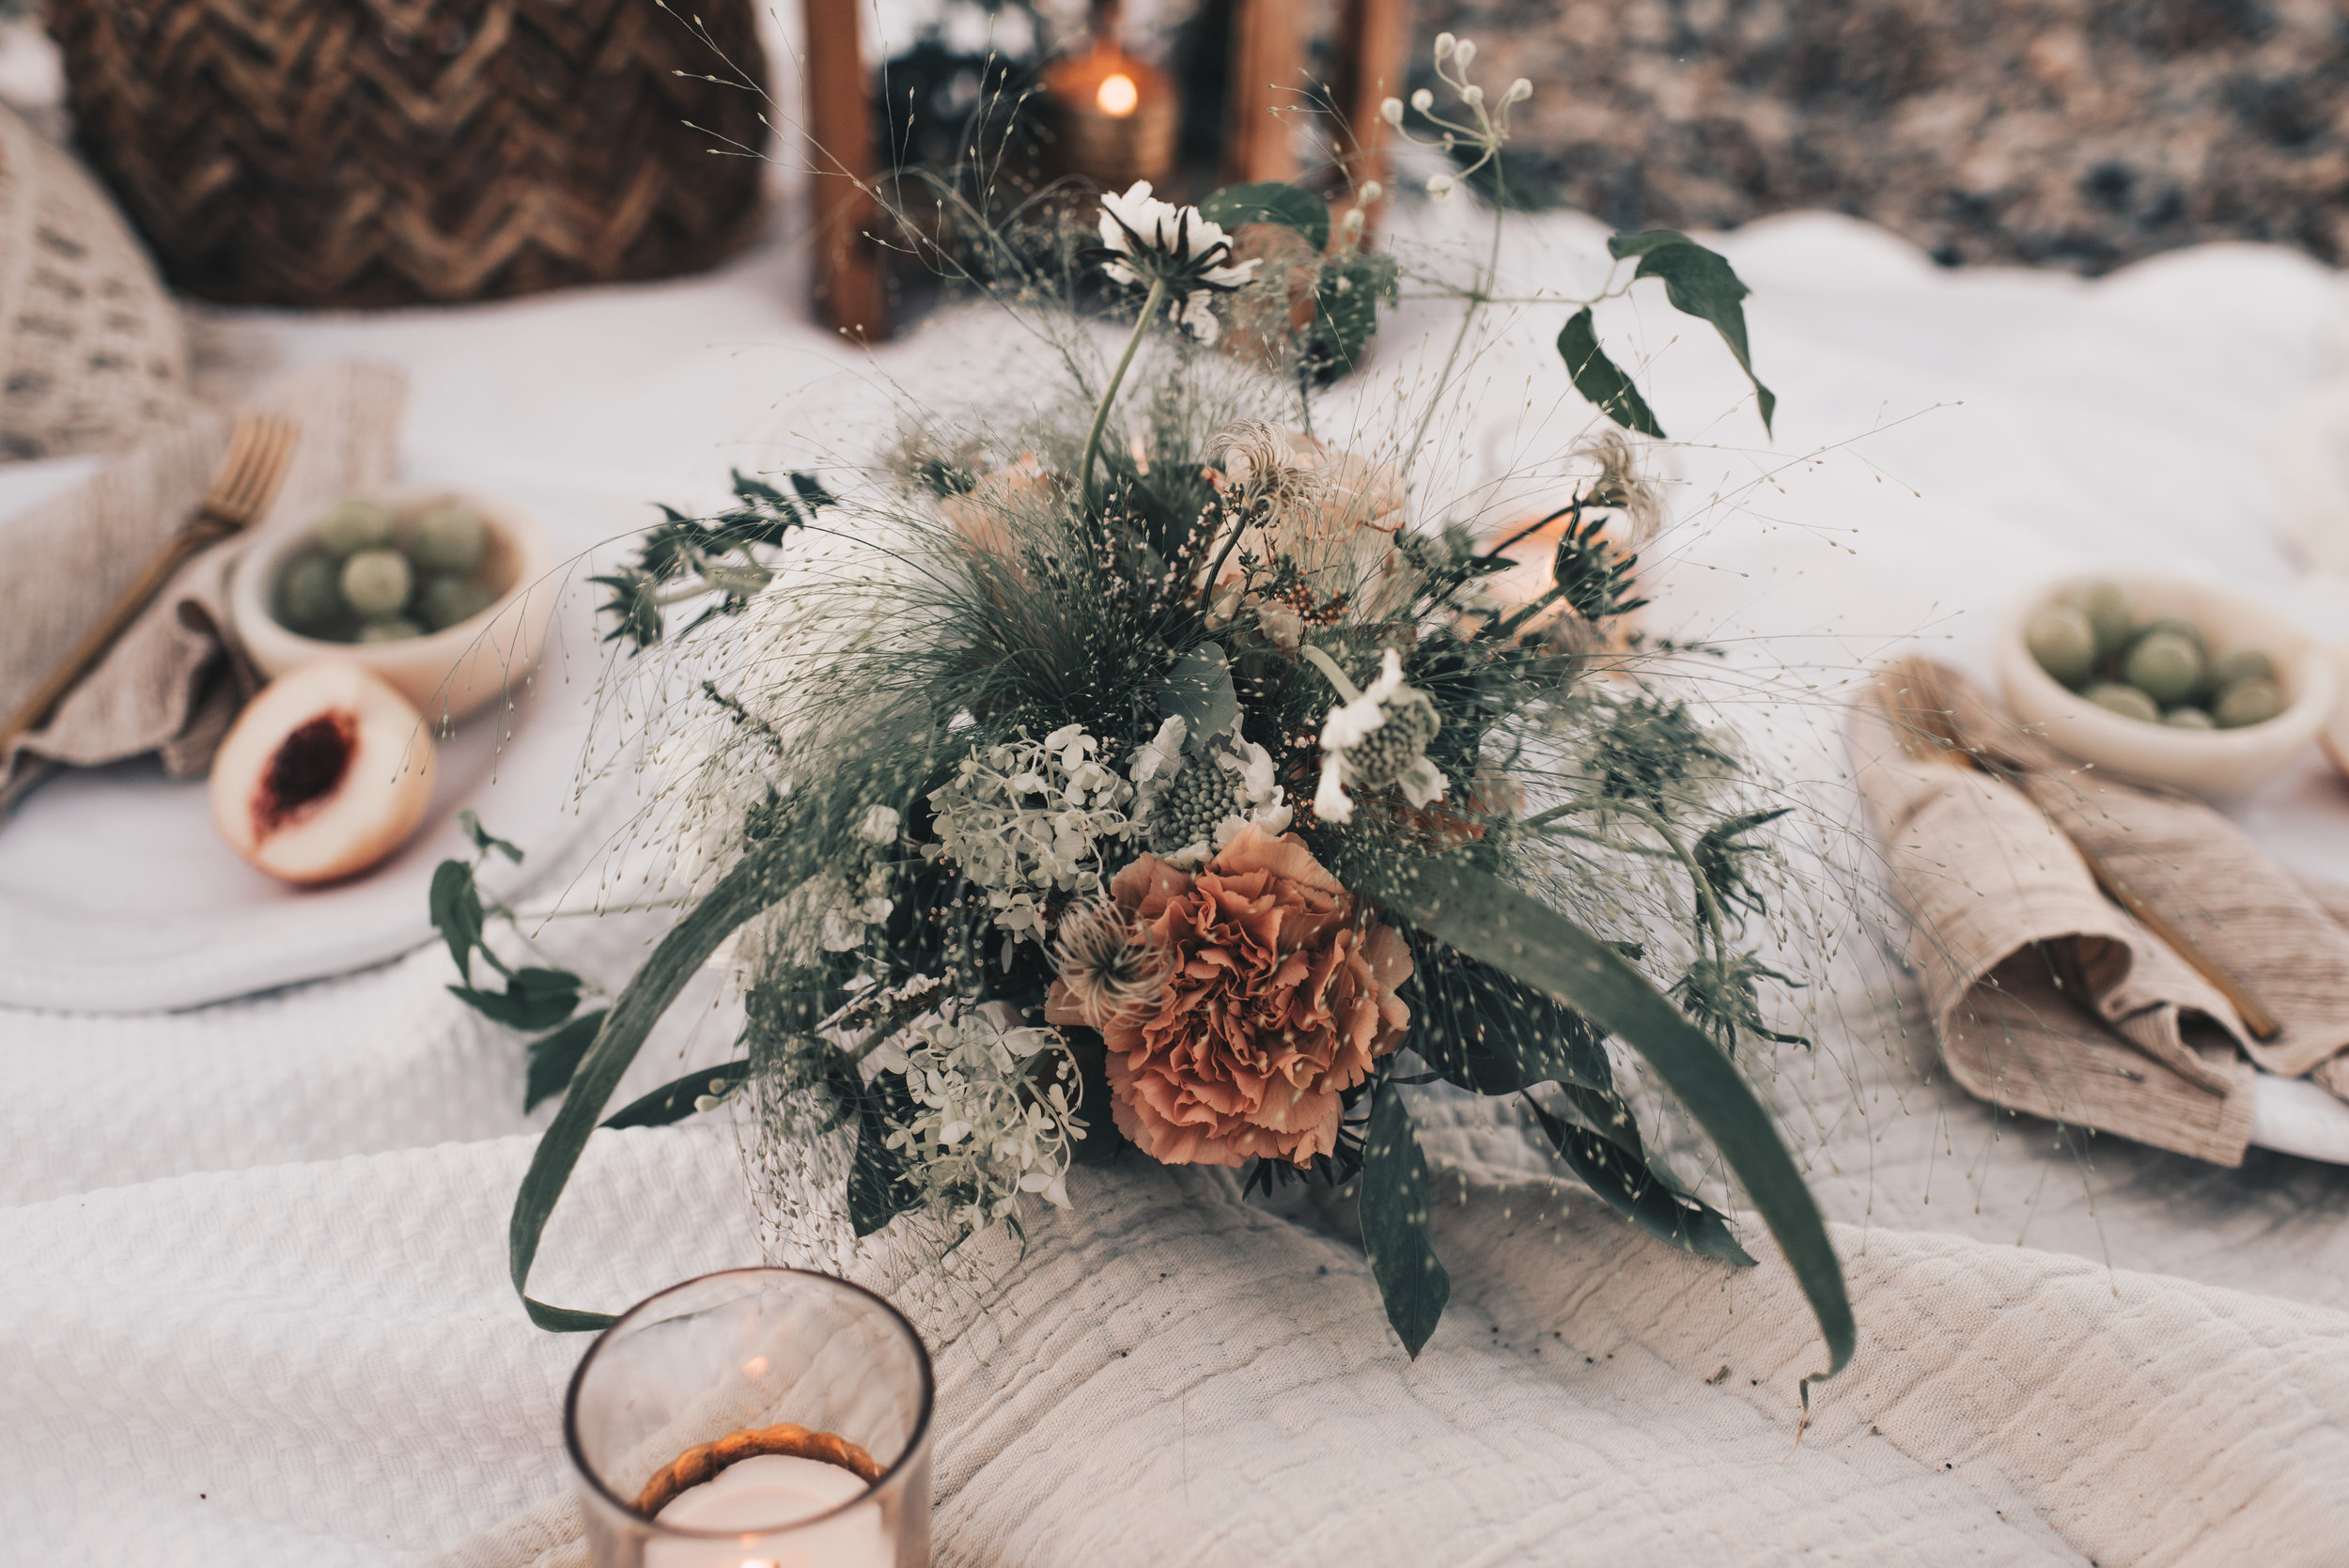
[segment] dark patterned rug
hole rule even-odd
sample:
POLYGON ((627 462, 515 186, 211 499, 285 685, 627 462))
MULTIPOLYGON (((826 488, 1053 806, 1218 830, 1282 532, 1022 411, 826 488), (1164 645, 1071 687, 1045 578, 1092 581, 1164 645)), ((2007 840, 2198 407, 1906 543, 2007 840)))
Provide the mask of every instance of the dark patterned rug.
POLYGON ((1518 74, 1535 82, 1506 176, 1513 194, 1583 208, 1623 227, 1724 228, 1779 210, 1822 207, 1867 217, 1910 238, 1946 264, 2020 263, 2098 272, 2163 249, 2222 239, 2290 242, 2336 266, 2349 261, 2349 0, 1420 0, 1418 36, 1448 28, 1478 41, 1475 75, 1494 94, 1518 74))

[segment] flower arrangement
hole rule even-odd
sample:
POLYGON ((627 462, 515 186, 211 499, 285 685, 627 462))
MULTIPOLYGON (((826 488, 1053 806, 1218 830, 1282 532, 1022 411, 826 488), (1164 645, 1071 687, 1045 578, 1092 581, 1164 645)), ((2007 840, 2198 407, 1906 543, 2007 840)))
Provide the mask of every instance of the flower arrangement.
MULTIPOLYGON (((1511 1098, 1564 1165, 1631 1222, 1692 1252, 1750 1264, 1729 1227, 1645 1139, 1607 1040, 1627 1048, 1707 1136, 1800 1277, 1840 1368, 1854 1334, 1841 1272, 1815 1205, 1739 1063, 1794 1036, 1767 1027, 1761 990, 1784 981, 1743 939, 1777 810, 1752 809, 1733 739, 1706 729, 1638 629, 1638 542, 1661 508, 1631 442, 1611 430, 1585 443, 1580 481, 1539 521, 1495 531, 1474 517, 1416 517, 1406 445, 1397 463, 1335 448, 1304 429, 1318 381, 1359 360, 1369 327, 1336 307, 1293 328, 1284 372, 1214 352, 1219 312, 1270 283, 1237 255, 1252 225, 1286 225, 1374 301, 1396 273, 1316 196, 1293 187, 1246 186, 1180 208, 1137 184, 1044 260, 1006 241, 991 253, 990 294, 1058 347, 1067 392, 1029 412, 923 417, 854 482, 739 480, 736 508, 705 520, 670 513, 608 585, 612 635, 637 657, 697 658, 699 701, 656 752, 688 895, 682 917, 608 1008, 581 1015, 579 977, 497 962, 467 863, 444 864, 433 912, 461 967, 485 953, 507 985, 461 992, 496 1018, 535 1030, 533 1088, 566 1094, 515 1204, 511 1269, 523 1292, 542 1227, 591 1129, 690 1115, 749 1086, 783 1114, 768 1136, 833 1140, 848 1152, 836 1203, 858 1236, 922 1214, 956 1236, 1069 1203, 1068 1166, 1141 1161, 1230 1168, 1253 1188, 1306 1180, 1352 1189, 1389 1322, 1415 1356, 1442 1314, 1450 1282, 1426 1236, 1430 1183, 1411 1109, 1423 1093, 1511 1098), (607 1100, 655 1020, 715 955, 744 993, 743 1059, 671 1085, 606 1120, 607 1100), (1125 317, 1113 358, 1093 332, 1125 317)), ((1649 279, 1746 359, 1740 286, 1722 258, 1678 235, 1641 234, 1610 247, 1649 279)), ((1585 300, 1559 337, 1569 380, 1623 431, 1661 434, 1637 386, 1599 350, 1585 300)), ((1473 47, 1444 37, 1436 61, 1467 115, 1445 134, 1498 147, 1521 83, 1490 113, 1467 73, 1473 47)), ((534 1320, 562 1329, 607 1321, 523 1296, 534 1320)), ((1486 275, 1457 290, 1470 319, 1493 292, 1486 275)))

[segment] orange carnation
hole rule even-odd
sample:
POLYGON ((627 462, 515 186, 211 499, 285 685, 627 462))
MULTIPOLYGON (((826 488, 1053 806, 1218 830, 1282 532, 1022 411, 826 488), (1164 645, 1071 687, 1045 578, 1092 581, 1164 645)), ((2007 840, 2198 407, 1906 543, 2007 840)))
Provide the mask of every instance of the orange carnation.
POLYGON ((1099 1027, 1106 1042, 1112 1116, 1122 1134, 1160 1163, 1237 1166, 1257 1156, 1301 1163, 1334 1150, 1343 1093, 1364 1080, 1373 1063, 1399 1048, 1410 1018, 1395 991, 1413 972, 1408 947, 1396 930, 1361 918, 1358 903, 1294 835, 1274 837, 1251 825, 1195 874, 1182 872, 1145 853, 1115 876, 1110 895, 1130 924, 1133 943, 1159 948, 1171 961, 1171 975, 1154 1003, 1104 1018, 1089 1016, 1066 978, 1054 983, 1045 1009, 1049 1022, 1099 1027))

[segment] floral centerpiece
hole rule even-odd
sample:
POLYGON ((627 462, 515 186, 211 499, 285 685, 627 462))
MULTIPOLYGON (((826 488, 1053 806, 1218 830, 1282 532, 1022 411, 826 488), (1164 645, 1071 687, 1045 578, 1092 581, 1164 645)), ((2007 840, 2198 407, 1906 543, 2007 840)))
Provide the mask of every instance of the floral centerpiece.
MULTIPOLYGON (((655 750, 686 912, 608 1008, 581 1013, 581 977, 499 960, 467 862, 443 864, 433 906, 475 1006, 534 1031, 533 1094, 565 1094, 515 1205, 511 1270, 522 1291, 545 1220, 593 1127, 675 1119, 739 1092, 757 1097, 766 1134, 843 1150, 837 1204, 859 1236, 922 1214, 955 1236, 1067 1203, 1072 1163, 1229 1167, 1254 1188, 1305 1180, 1351 1188, 1388 1319, 1413 1356, 1437 1326, 1450 1283, 1426 1237, 1430 1182, 1412 1108, 1427 1093, 1511 1097, 1562 1162, 1631 1222, 1690 1251, 1748 1264, 1726 1218, 1682 1181, 1644 1137, 1608 1040, 1629 1048, 1711 1141, 1803 1282, 1840 1368, 1854 1333, 1840 1268, 1812 1200, 1739 1063, 1773 1043, 1761 991, 1781 980, 1742 935, 1764 898, 1752 873, 1781 810, 1756 809, 1731 740, 1705 728, 1638 628, 1638 546, 1661 506, 1622 433, 1588 441, 1573 485, 1538 519, 1419 516, 1409 475, 1426 424, 1387 461, 1306 433, 1319 386, 1358 360, 1397 265, 1363 249, 1361 200, 1334 225, 1323 199, 1289 186, 1246 186, 1180 208, 1140 186, 1100 198, 1091 233, 986 224, 988 292, 1037 332, 1067 386, 1034 413, 927 411, 856 478, 739 479, 736 508, 710 518, 669 514, 609 585, 612 635, 636 656, 693 660, 698 697, 655 750), (620 1074, 690 975, 715 955, 737 975, 745 1001, 742 1058, 605 1115, 620 1074), (1319 303, 1271 369, 1210 349, 1261 279, 1248 239, 1268 224, 1305 241, 1319 303)), ((1618 236, 1615 293, 1651 277, 1746 360, 1741 286, 1723 260, 1678 234, 1618 236)), ((1590 301, 1572 302, 1559 342, 1567 378, 1617 427, 1660 435, 1642 395, 1599 349, 1590 301)), ((1522 83, 1490 107, 1467 75, 1473 48, 1445 38, 1436 53, 1460 117, 1418 111, 1471 173, 1498 149, 1522 83)), ((607 1319, 523 1297, 540 1325, 584 1329, 607 1319)), ((1492 290, 1489 272, 1464 287, 1462 336, 1492 290)), ((474 828, 482 854, 517 852, 474 828)))

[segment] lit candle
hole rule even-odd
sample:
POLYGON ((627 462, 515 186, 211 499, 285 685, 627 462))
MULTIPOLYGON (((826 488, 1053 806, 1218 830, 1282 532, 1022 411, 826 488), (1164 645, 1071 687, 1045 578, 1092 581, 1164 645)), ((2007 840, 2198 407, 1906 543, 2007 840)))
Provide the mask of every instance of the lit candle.
POLYGON ((1046 94, 1056 136, 1051 159, 1064 169, 1086 177, 1108 188, 1121 189, 1139 179, 1162 182, 1174 166, 1180 115, 1179 96, 1165 73, 1125 53, 1115 40, 1118 7, 1097 0, 1093 8, 1090 51, 1058 58, 1045 69, 1046 94))
POLYGON ((891 1568, 896 1560, 878 1504, 818 1518, 864 1493, 867 1484, 854 1473, 827 1462, 790 1455, 758 1454, 737 1461, 708 1482, 680 1493, 657 1514, 657 1523, 686 1529, 739 1532, 733 1539, 719 1541, 654 1540, 646 1545, 646 1568, 891 1568))

